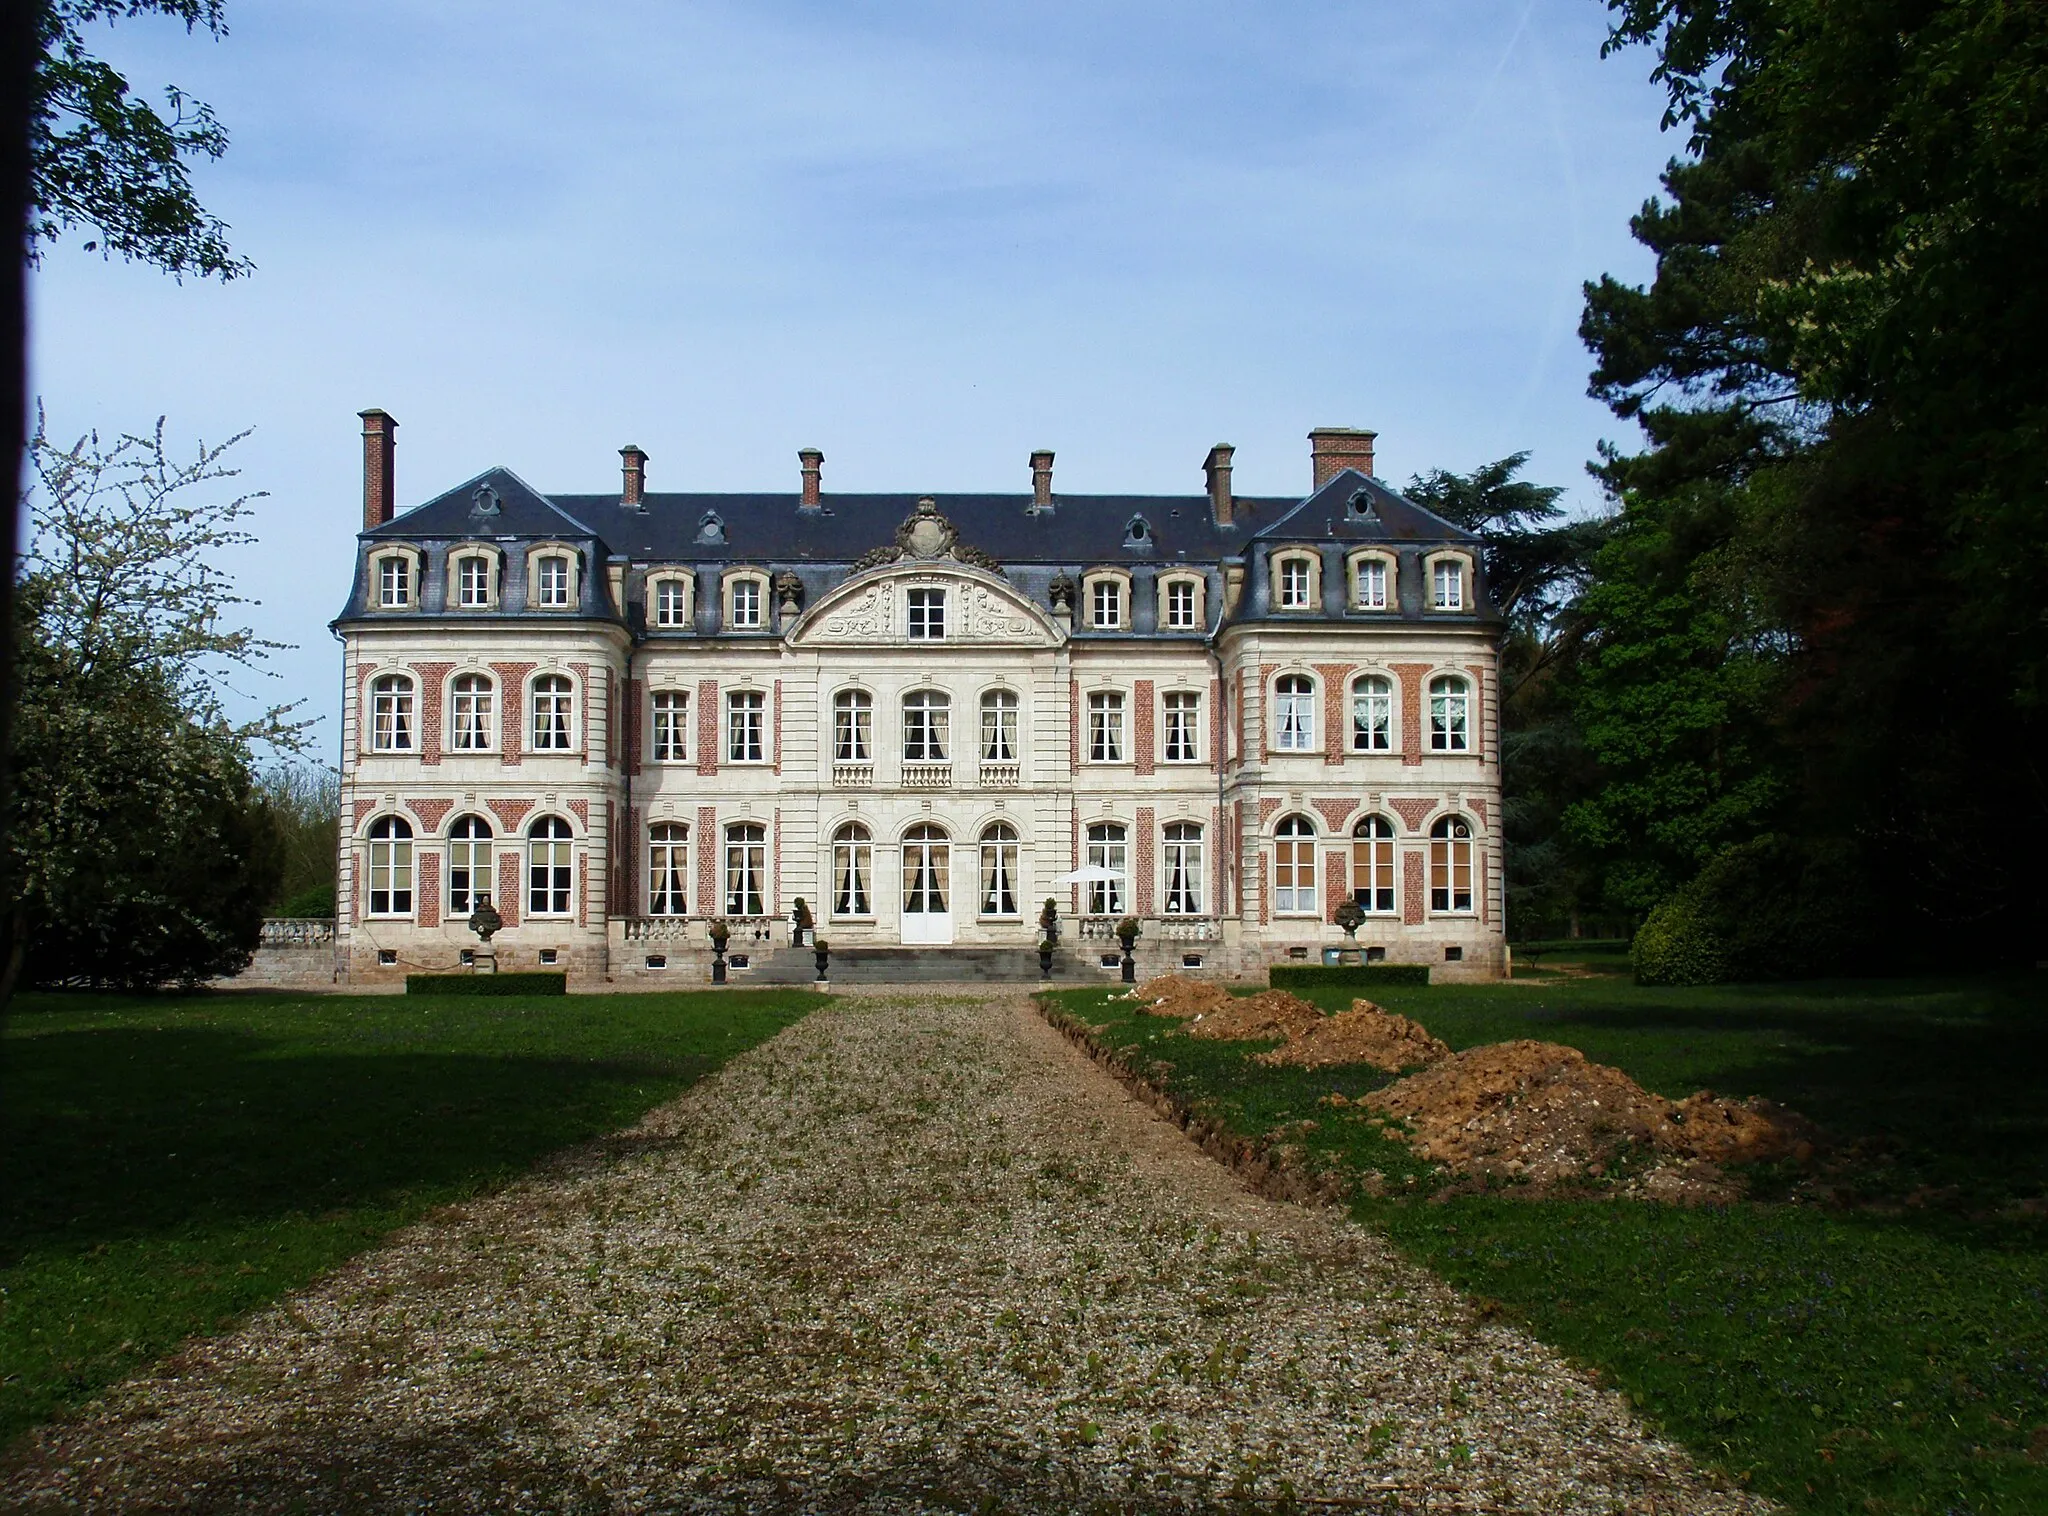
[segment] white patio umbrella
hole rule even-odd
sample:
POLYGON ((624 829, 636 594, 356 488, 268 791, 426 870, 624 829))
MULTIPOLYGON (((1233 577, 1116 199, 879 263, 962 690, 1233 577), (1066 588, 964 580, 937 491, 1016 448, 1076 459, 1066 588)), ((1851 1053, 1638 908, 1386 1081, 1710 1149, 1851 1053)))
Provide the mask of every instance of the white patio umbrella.
POLYGON ((1124 872, 1097 865, 1088 865, 1057 877, 1050 882, 1057 885, 1072 885, 1102 882, 1121 882, 1127 877, 1124 872))

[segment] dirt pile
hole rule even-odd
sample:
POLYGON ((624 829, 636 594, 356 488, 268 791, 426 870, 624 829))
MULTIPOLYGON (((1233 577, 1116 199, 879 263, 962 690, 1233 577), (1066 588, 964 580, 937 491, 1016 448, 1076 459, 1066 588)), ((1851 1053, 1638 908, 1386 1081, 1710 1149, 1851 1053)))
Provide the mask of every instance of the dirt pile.
POLYGON ((1360 1103, 1409 1123, 1414 1150, 1461 1173, 1517 1178, 1539 1183, 1603 1174, 1628 1146, 1651 1150, 1664 1159, 1709 1166, 1783 1156, 1805 1157, 1810 1150, 1798 1119, 1763 1102, 1737 1103, 1703 1091, 1677 1103, 1644 1090, 1621 1071, 1589 1060, 1575 1048, 1535 1041, 1517 1041, 1470 1049, 1362 1098, 1360 1103))
POLYGON ((1142 1012, 1178 1018, 1196 1017, 1217 1009, 1232 998, 1220 984, 1173 974, 1154 977, 1127 994, 1125 998, 1140 1002, 1142 1012))
POLYGON ((1367 999, 1355 999, 1349 1010, 1324 1018, 1291 1037, 1286 1045, 1255 1056, 1260 1063, 1315 1068, 1332 1065, 1366 1063, 1390 1073, 1431 1064, 1452 1056, 1451 1049, 1414 1020, 1388 1012, 1367 999))
POLYGON ((1221 1040, 1243 1040, 1283 1036, 1292 1041, 1327 1019, 1318 1007, 1288 992, 1269 989, 1247 997, 1226 997, 1221 1004, 1196 1016, 1188 1029, 1191 1036, 1221 1040))

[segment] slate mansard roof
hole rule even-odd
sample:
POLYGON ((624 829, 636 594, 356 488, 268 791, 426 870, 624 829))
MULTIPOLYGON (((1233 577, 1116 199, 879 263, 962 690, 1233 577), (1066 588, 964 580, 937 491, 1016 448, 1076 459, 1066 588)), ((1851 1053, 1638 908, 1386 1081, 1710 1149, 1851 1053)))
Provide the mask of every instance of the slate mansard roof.
MULTIPOLYGON (((1300 622, 1301 613, 1271 614, 1265 572, 1269 550, 1300 545, 1322 554, 1327 579, 1343 580, 1343 556, 1356 547, 1381 545, 1403 561, 1401 609, 1392 615, 1420 614, 1420 561, 1433 548, 1476 547, 1480 540, 1364 474, 1345 468, 1308 497, 1234 497, 1230 526, 1216 524, 1208 495, 1054 495, 1051 509, 1033 510, 1031 494, 822 493, 818 507, 804 509, 796 493, 650 493, 631 507, 617 493, 544 495, 500 466, 360 534, 357 581, 337 625, 387 621, 407 613, 376 609, 367 555, 384 545, 409 544, 426 553, 430 582, 450 548, 481 541, 506 551, 542 541, 572 545, 588 555, 580 614, 617 621, 603 584, 607 567, 624 568, 633 624, 646 571, 669 566, 709 572, 740 564, 799 576, 807 603, 846 578, 861 556, 893 542, 899 526, 929 497, 956 530, 961 544, 997 559, 1015 588, 1049 608, 1053 579, 1113 566, 1143 580, 1173 568, 1201 572, 1219 593, 1226 566, 1246 569, 1246 594, 1227 624, 1270 619, 1300 622)), ((1495 620, 1482 582, 1475 585, 1473 621, 1495 620)), ((438 595, 428 594, 426 610, 439 610, 438 595)))

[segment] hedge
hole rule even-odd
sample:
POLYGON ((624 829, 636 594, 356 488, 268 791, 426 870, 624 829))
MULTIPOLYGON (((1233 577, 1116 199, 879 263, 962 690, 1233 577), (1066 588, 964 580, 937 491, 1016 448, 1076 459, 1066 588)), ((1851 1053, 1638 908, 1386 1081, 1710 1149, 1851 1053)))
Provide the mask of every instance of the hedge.
POLYGON ((1269 986, 1276 988, 1365 988, 1393 985, 1429 985, 1431 969, 1428 965, 1400 964, 1355 964, 1351 965, 1273 965, 1269 971, 1269 986))
POLYGON ((566 973, 562 971, 524 971, 486 974, 411 974, 406 977, 407 994, 487 996, 566 995, 566 973))

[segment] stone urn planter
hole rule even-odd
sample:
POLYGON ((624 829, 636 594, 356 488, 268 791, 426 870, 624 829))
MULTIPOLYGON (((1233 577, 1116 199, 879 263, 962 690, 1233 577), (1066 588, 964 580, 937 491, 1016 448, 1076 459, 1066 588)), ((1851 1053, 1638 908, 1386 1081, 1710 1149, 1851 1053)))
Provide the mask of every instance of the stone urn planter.
POLYGON ((491 904, 488 895, 476 896, 475 906, 467 924, 479 939, 480 945, 472 954, 472 973, 489 974, 496 972, 495 951, 491 944, 491 938, 503 925, 502 919, 491 904))
POLYGON ((1345 933, 1346 943, 1339 951, 1339 963, 1344 964, 1356 964, 1362 962, 1362 956, 1355 939, 1356 932, 1365 920, 1365 914, 1355 899, 1342 902, 1333 913, 1333 920, 1345 933))
POLYGON ((1041 980, 1050 980, 1055 943, 1051 936, 1040 940, 1038 944, 1038 953, 1040 976, 1041 980))
POLYGON ((712 984, 724 984, 728 982, 727 966, 725 960, 726 947, 731 935, 731 928, 726 919, 721 917, 713 920, 709 925, 708 932, 713 947, 712 984))
POLYGON ((1140 932, 1140 925, 1135 917, 1126 916, 1118 922, 1115 931, 1122 947, 1121 980, 1127 984, 1135 984, 1135 962, 1133 949, 1140 932))
POLYGON ((819 937, 813 939, 815 974, 815 982, 822 984, 829 979, 829 944, 826 939, 819 937))

